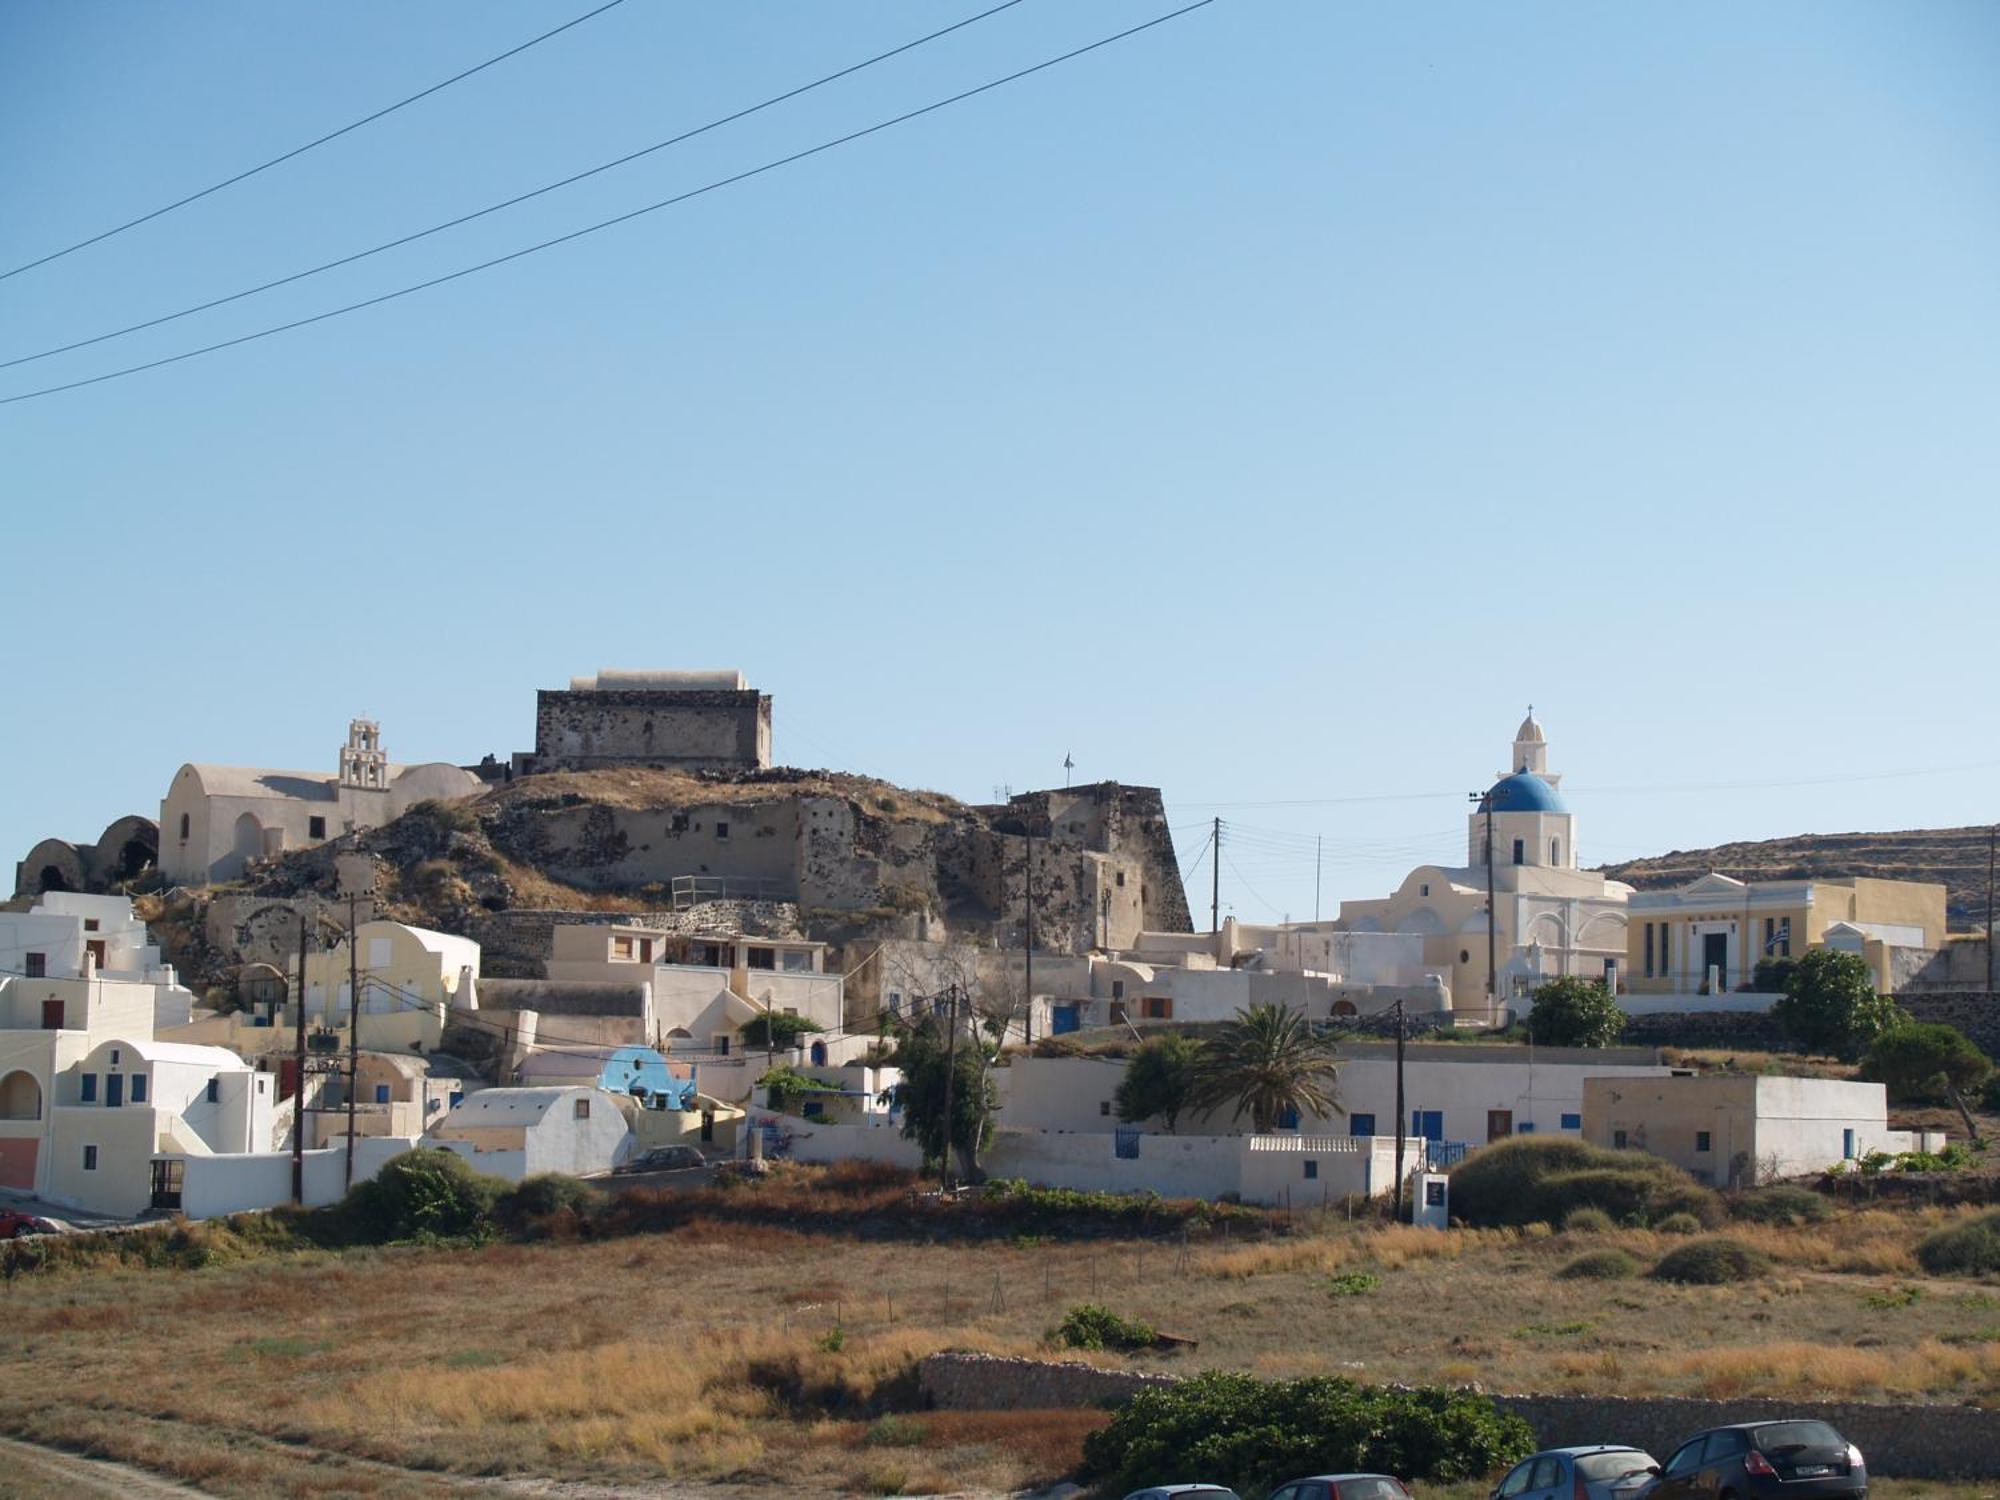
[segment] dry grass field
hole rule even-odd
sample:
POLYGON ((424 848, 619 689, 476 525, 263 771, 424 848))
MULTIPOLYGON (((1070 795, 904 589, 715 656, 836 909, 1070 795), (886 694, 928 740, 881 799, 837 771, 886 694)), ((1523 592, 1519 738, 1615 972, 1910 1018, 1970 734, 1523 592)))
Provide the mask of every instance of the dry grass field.
MULTIPOLYGON (((1650 1233, 1432 1232, 1340 1220, 1263 1238, 922 1241, 856 1233, 802 1181, 741 1191, 823 1209, 787 1228, 696 1217, 670 1232, 584 1242, 278 1253, 183 1271, 116 1268, 35 1272, 0 1285, 11 1356, 0 1364, 0 1432, 88 1448, 230 1495, 424 1495, 460 1492, 467 1476, 534 1476, 639 1485, 663 1479, 867 1494, 1008 1491, 1060 1478, 1100 1414, 912 1412, 913 1361, 946 1346, 1047 1355, 1047 1332, 1067 1306, 1094 1301, 1199 1343, 1193 1351, 1137 1357, 1141 1366, 1480 1384, 1487 1389, 1824 1395, 2000 1402, 2000 1288, 1919 1276, 1910 1247, 1953 1210, 1847 1212, 1812 1228, 1733 1227, 1776 1261, 1772 1276, 1749 1286, 1677 1287, 1648 1280, 1572 1281, 1556 1274, 1579 1253, 1618 1245, 1648 1265, 1678 1240, 1650 1233)), ((1901 1486, 1903 1496, 1946 1494, 1944 1486, 1901 1486)))

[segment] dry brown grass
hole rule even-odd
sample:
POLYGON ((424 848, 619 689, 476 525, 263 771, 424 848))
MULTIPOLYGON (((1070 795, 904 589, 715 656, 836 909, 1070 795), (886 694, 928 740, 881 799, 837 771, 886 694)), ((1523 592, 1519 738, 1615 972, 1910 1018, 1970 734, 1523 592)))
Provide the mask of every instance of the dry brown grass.
POLYGON ((1582 1250, 1617 1244, 1647 1264, 1677 1240, 1636 1230, 1593 1235, 1425 1231, 1341 1222, 1249 1244, 1181 1251, 1178 1239, 898 1242, 866 1235, 904 1188, 859 1169, 801 1179, 795 1229, 700 1217, 668 1232, 575 1243, 286 1255, 179 1273, 120 1268, 19 1277, 0 1292, 16 1358, 0 1365, 0 1429, 146 1447, 145 1458, 224 1494, 316 1493, 289 1483, 287 1464, 345 1477, 320 1493, 420 1494, 421 1471, 640 1480, 661 1475, 865 1493, 1026 1486, 1066 1469, 1095 1415, 913 1414, 922 1437, 877 1416, 908 1405, 911 1368, 924 1353, 947 1346, 1040 1355, 1063 1308, 1090 1300, 1200 1342, 1194 1351, 1091 1359, 1160 1369, 1239 1368, 1270 1376, 1327 1373, 1520 1389, 2000 1399, 2000 1291, 1921 1277, 1908 1259, 1911 1242, 1950 1212, 1857 1212, 1811 1228, 1732 1227, 1778 1263, 1772 1279, 1738 1288, 1557 1280, 1555 1273, 1582 1250))

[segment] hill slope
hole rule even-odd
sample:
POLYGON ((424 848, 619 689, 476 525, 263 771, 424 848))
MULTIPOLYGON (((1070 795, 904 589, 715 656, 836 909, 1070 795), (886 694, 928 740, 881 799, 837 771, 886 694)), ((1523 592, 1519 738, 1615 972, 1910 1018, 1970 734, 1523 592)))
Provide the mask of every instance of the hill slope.
POLYGON ((1602 867, 1605 874, 1646 890, 1683 884, 1711 871, 1746 880, 1867 877, 1943 883, 1947 888, 1948 913, 1952 931, 1983 930, 1987 917, 1988 827, 1806 835, 1675 852, 1602 867))

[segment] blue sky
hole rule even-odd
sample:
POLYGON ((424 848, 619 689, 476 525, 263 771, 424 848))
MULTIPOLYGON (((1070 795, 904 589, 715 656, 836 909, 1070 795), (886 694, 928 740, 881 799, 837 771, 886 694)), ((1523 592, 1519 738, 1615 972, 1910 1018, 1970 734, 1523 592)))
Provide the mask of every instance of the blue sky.
MULTIPOLYGON (((1759 836, 1992 820, 2000 718, 1990 680, 2000 428, 2000 10, 1985 4, 1367 6, 1222 0, 1141 37, 870 140, 436 291, 195 362, 0 409, 14 690, 1 752, 0 850, 150 813, 182 760, 330 768, 350 715, 379 716, 393 758, 469 760, 530 745, 534 690, 602 666, 740 666, 774 696, 780 760, 853 768, 975 799, 1076 777, 1161 785, 1189 858, 1210 816, 1232 820, 1223 902, 1249 921, 1311 914, 1315 836, 1326 841, 1322 903, 1380 893, 1414 861, 1462 854, 1463 794, 1500 769, 1513 727, 1533 700, 1575 804, 1586 861, 1759 836)), ((224 194, 0 284, 0 359, 103 331, 376 243, 685 129, 979 10, 981 5, 627 2, 555 40, 224 194)), ((0 259, 11 267, 300 143, 581 13, 589 3, 16 3, 0 13, 0 259)), ((1170 2, 1028 3, 753 120, 451 234, 175 325, 0 373, 0 397, 207 343, 435 275, 839 135, 1173 8, 1170 2)))

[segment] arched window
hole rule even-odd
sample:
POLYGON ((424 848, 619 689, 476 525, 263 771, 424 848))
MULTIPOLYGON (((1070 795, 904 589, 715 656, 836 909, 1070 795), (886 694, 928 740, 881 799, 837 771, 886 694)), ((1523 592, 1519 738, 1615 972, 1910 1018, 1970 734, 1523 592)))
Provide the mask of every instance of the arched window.
POLYGON ((824 1067, 827 1063, 828 1053, 825 1043, 821 1041, 814 1041, 810 1048, 810 1060, 812 1066, 824 1067))
POLYGON ((0 1119, 15 1121, 35 1121, 41 1118, 41 1088, 35 1077, 26 1071, 15 1071, 0 1080, 0 1119))
POLYGON ((1551 839, 1550 846, 1549 861, 1552 866, 1561 866, 1560 839, 1551 839))
POLYGON ((183 812, 179 819, 179 839, 186 840, 190 835, 190 814, 183 812))
POLYGON ((1513 864, 1519 866, 1525 864, 1525 844, 1523 839, 1514 839, 1513 844, 1513 864))

